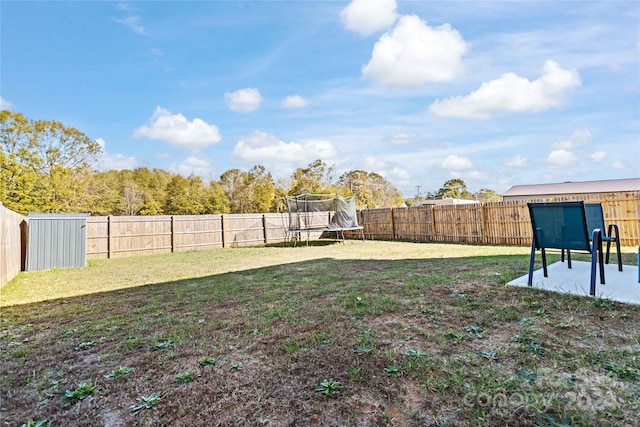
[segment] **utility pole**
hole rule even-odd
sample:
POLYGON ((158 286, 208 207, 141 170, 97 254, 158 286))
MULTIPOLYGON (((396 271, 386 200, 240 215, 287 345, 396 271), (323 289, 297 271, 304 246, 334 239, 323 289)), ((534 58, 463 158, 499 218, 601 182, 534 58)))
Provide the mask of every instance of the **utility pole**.
POLYGON ((417 185, 416 188, 417 190, 416 197, 420 197, 420 190, 421 186, 419 185, 417 185))

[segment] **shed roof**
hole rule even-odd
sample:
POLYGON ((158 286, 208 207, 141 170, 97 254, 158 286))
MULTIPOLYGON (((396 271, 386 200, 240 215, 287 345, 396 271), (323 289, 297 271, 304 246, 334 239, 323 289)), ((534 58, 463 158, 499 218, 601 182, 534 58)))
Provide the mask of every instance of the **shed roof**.
POLYGON ((27 215, 27 219, 31 220, 32 219, 54 219, 58 220, 71 219, 82 219, 87 218, 91 215, 88 213, 31 213, 27 215))
POLYGON ((573 194, 596 193, 633 191, 640 191, 640 178, 631 178, 627 179, 604 180, 594 181, 570 182, 544 184, 524 185, 514 185, 502 195, 504 196, 528 196, 558 194, 573 194))

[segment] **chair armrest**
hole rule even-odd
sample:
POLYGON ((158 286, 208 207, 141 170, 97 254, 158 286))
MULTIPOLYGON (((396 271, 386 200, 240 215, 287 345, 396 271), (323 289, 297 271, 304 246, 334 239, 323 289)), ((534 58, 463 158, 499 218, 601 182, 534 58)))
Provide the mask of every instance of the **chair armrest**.
POLYGON ((610 237, 612 236, 612 229, 614 232, 616 241, 619 241, 619 230, 617 224, 610 224, 608 227, 608 229, 607 236, 610 237))

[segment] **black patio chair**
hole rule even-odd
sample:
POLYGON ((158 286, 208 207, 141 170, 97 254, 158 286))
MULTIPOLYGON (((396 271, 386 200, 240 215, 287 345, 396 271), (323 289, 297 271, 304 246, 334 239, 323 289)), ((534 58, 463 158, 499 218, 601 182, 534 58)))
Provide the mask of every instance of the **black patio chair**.
POLYGON ((605 285, 605 279, 602 249, 602 233, 600 229, 595 229, 591 231, 587 224, 587 217, 583 201, 577 202, 528 203, 533 233, 528 276, 528 286, 532 286, 533 272, 536 251, 541 250, 544 276, 548 277, 546 254, 546 249, 567 250, 568 258, 568 268, 571 268, 570 251, 581 251, 591 254, 590 295, 595 296, 596 284, 596 264, 599 264, 600 283, 605 285))
POLYGON ((594 204, 584 204, 586 213, 588 230, 600 229, 602 232, 602 241, 606 243, 606 249, 605 264, 609 264, 610 254, 610 247, 612 242, 616 244, 617 253, 618 269, 619 271, 623 271, 621 255, 619 231, 617 224, 610 224, 605 234, 605 223, 602 205, 599 203, 594 204))

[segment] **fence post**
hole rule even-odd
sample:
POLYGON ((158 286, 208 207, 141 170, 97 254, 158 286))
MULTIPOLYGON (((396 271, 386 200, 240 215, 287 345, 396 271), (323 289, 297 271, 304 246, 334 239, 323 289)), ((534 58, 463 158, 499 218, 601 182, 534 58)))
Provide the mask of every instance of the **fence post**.
POLYGON ((360 210, 360 217, 361 223, 359 224, 363 226, 363 236, 364 234, 366 239, 367 224, 366 226, 365 215, 366 211, 364 210, 360 210))
POLYGON ((262 216, 262 221, 264 237, 264 243, 267 244, 268 242, 268 238, 267 223, 266 216, 264 213, 262 216))
POLYGON ((485 205, 484 203, 480 203, 480 215, 481 219, 480 230, 481 243, 483 244, 487 244, 486 239, 485 233, 486 227, 486 222, 485 205))
POLYGON ((26 271, 26 264, 27 250, 29 234, 28 233, 28 223, 25 218, 20 224, 21 244, 20 243, 21 249, 21 254, 20 271, 26 271))
POLYGON ((176 234, 175 225, 175 216, 173 215, 171 215, 171 223, 170 227, 171 231, 171 252, 173 253, 175 250, 175 232, 176 234))
POLYGON ((113 218, 109 215, 108 217, 107 215, 107 255, 108 259, 110 259, 112 255, 112 235, 111 218, 113 218))
POLYGON ((396 238, 395 228, 394 207, 390 208, 391 220, 391 240, 395 240, 396 238))
POLYGON ((221 234, 222 248, 225 248, 226 245, 225 244, 224 219, 224 215, 222 214, 220 215, 221 221, 221 234))
POLYGON ((431 208, 431 222, 432 234, 432 238, 435 242, 436 240, 436 234, 437 236, 436 227, 436 211, 437 207, 438 206, 434 205, 431 208))

